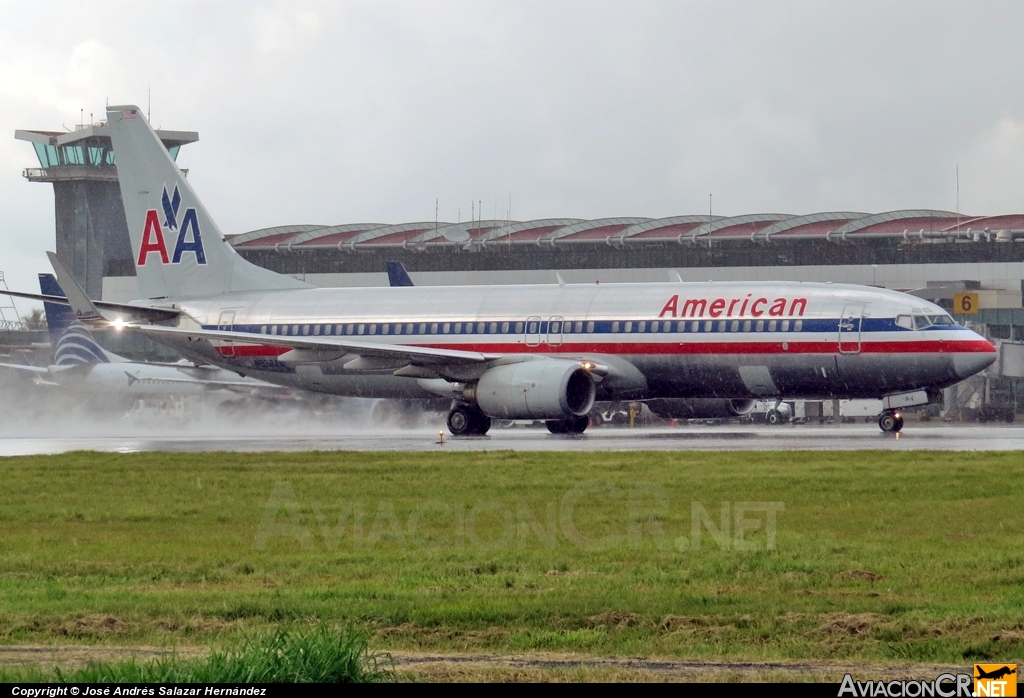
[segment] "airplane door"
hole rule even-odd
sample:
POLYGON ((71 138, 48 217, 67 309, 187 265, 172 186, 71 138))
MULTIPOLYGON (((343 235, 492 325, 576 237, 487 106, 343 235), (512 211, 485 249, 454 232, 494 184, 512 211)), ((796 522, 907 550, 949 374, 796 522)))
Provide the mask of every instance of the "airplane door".
POLYGON ((864 309, 864 304, 851 303, 844 306, 839 323, 839 336, 838 340, 839 352, 843 354, 859 354, 861 350, 861 331, 864 309))
MULTIPOLYGON (((235 315, 235 311, 230 310, 221 312, 218 324, 218 330, 225 331, 231 331, 233 327, 235 315)), ((226 357, 232 357, 235 355, 234 350, 234 344, 231 342, 226 342, 221 344, 221 354, 226 357)))
POLYGON ((528 346, 538 346, 540 342, 540 334, 541 318, 538 316, 528 317, 526 322, 525 335, 525 344, 528 346))
POLYGON ((560 346, 562 342, 563 317, 553 317, 549 319, 548 326, 548 337, 547 342, 549 346, 560 346))

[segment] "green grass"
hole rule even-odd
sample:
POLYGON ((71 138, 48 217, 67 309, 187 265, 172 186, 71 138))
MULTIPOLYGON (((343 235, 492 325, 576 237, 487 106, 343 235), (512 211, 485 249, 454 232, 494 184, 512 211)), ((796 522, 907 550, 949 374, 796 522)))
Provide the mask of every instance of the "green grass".
POLYGON ((246 639, 226 650, 215 650, 204 658, 183 660, 173 656, 142 663, 132 660, 114 663, 94 662, 81 669, 63 672, 59 667, 49 670, 36 668, 0 670, 0 681, 124 683, 357 683, 377 682, 394 679, 394 672, 380 663, 383 658, 369 650, 365 633, 351 630, 335 631, 321 625, 313 629, 289 632, 280 630, 246 639))
POLYGON ((367 628, 374 646, 397 649, 579 652, 758 659, 819 658, 961 662, 984 658, 1007 661, 1024 657, 1024 456, 1015 453, 843 452, 741 453, 495 453, 117 454, 79 453, 0 460, 0 643, 222 645, 250 633, 322 623, 367 628), (778 504, 774 549, 768 549, 765 511, 742 512, 742 502, 778 504), (729 535, 717 544, 705 524, 719 525, 724 503, 729 535), (749 524, 737 550, 736 516, 749 524), (698 549, 692 533, 695 517, 702 533, 698 549))

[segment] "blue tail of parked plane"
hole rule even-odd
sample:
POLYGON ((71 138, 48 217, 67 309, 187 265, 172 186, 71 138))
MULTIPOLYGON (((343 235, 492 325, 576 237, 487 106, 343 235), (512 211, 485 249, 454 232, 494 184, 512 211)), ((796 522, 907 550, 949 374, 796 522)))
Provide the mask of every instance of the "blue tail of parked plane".
MULTIPOLYGON (((93 363, 110 363, 109 355, 96 343, 88 329, 82 323, 78 322, 72 309, 68 306, 44 302, 44 310, 51 342, 54 352, 54 364, 60 366, 93 363)), ((41 293, 45 295, 66 296, 53 274, 38 274, 41 293)))
POLYGON ((403 264, 397 261, 388 261, 386 264, 390 287, 410 287, 414 285, 403 264))

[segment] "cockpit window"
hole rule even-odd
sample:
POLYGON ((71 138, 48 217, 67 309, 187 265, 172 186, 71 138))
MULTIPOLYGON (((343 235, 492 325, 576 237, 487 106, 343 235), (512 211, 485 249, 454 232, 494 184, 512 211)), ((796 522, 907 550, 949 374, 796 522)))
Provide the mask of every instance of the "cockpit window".
POLYGON ((913 329, 913 321, 911 316, 907 315, 899 315, 896 319, 895 324, 900 327, 907 329, 913 329))
POLYGON ((915 329, 924 329, 930 326, 930 323, 927 317, 922 315, 915 315, 914 318, 915 329))
POLYGON ((951 317, 947 315, 932 315, 928 317, 932 324, 933 325, 950 326, 955 324, 951 317))

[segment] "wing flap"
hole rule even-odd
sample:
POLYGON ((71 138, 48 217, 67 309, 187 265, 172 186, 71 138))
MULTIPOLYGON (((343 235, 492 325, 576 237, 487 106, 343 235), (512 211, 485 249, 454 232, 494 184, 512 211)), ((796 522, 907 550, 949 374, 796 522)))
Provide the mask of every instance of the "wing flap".
MULTIPOLYGON (((132 305, 100 301, 91 301, 100 310, 125 315, 127 320, 163 321, 174 320, 180 316, 180 311, 174 309, 132 305)), ((67 297, 12 291, 0 289, 0 294, 61 305, 71 305, 67 297)))
POLYGON ((469 365, 483 363, 500 357, 479 352, 414 346, 353 341, 331 337, 302 337, 256 334, 224 330, 191 329, 150 325, 127 325, 125 329, 130 329, 154 336, 177 336, 191 341, 204 340, 279 347, 291 350, 282 355, 282 359, 298 363, 311 363, 339 358, 346 354, 385 359, 401 359, 417 365, 469 365))

